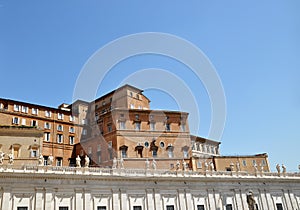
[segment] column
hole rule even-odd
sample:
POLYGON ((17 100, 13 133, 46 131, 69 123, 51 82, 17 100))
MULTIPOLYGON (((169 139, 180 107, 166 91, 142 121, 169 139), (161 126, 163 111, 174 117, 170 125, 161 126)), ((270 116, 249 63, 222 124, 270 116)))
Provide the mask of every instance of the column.
POLYGON ((265 209, 269 209, 269 206, 268 206, 264 190, 258 190, 259 193, 258 193, 260 197, 262 205, 262 208, 265 209))
POLYGON ((155 208, 153 209, 157 210, 161 210, 163 209, 161 195, 160 196, 160 191, 155 189, 154 190, 155 195, 154 193, 155 203, 155 208))
POLYGON ((45 191, 44 188, 36 188, 35 191, 35 205, 34 209, 37 210, 43 210, 45 199, 44 200, 44 195, 45 191))
POLYGON ((153 210, 155 209, 154 204, 155 206, 154 201, 154 190, 152 189, 146 189, 146 193, 147 205, 147 209, 149 210, 153 210))
POLYGON ((291 206, 291 201, 289 197, 289 192, 284 191, 284 199, 288 210, 289 209, 293 209, 292 204, 291 206))
POLYGON ((54 204, 54 199, 53 190, 51 189, 46 189, 45 196, 45 202, 44 200, 45 204, 45 209, 55 209, 54 204))
POLYGON ((91 191, 86 191, 85 189, 84 196, 84 202, 85 210, 89 210, 94 208, 92 206, 93 201, 92 203, 91 191))
POLYGON ((3 191, 2 206, 1 210, 2 209, 12 210, 12 204, 11 189, 9 188, 4 188, 3 191))
POLYGON ((236 200, 237 209, 242 210, 244 210, 244 207, 242 201, 241 195, 241 191, 240 190, 236 190, 235 192, 234 190, 235 202, 236 200))
POLYGON ((276 209, 276 206, 274 206, 273 198, 272 197, 270 193, 271 192, 266 192, 266 197, 268 204, 269 208, 272 209, 276 209))
POLYGON ((191 196, 191 191, 186 189, 185 192, 185 200, 187 205, 186 206, 187 209, 190 210, 194 209, 192 195, 191 196))
POLYGON ((83 203, 83 199, 84 195, 83 193, 83 189, 79 188, 75 188, 75 210, 81 210, 85 209, 82 207, 84 206, 83 203))
POLYGON ((186 206, 185 193, 184 189, 179 189, 178 192, 179 207, 180 210, 186 210, 186 206))
POLYGON ((129 207, 128 198, 126 190, 122 189, 121 191, 120 189, 121 205, 121 210, 127 210, 131 207, 129 207))
POLYGON ((207 194, 208 198, 209 209, 216 209, 215 201, 214 192, 213 190, 207 190, 207 194))
POLYGON ((120 210, 121 208, 121 204, 119 194, 120 196, 120 192, 119 189, 113 189, 112 192, 113 196, 112 194, 112 200, 113 204, 112 207, 113 205, 113 210, 120 210))

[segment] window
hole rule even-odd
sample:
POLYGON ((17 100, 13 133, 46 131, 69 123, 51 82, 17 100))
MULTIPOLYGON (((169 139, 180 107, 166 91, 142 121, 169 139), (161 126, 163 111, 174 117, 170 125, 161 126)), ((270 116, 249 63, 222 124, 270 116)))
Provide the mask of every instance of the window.
POLYGON ((263 167, 264 166, 266 165, 266 161, 264 160, 263 159, 261 163, 263 167))
POLYGON ((211 146, 211 153, 214 154, 214 150, 215 151, 213 146, 212 148, 211 146))
POLYGON ((140 206, 133 206, 133 210, 142 210, 142 207, 140 206))
POLYGON ((21 106, 19 105, 14 104, 14 111, 20 111, 21 110, 21 106))
POLYGON ((69 121, 72 122, 74 121, 75 117, 71 115, 69 117, 69 121))
POLYGON ((166 210, 174 210, 174 205, 167 205, 166 208, 166 210))
POLYGON ((46 129, 50 129, 51 128, 51 124, 49 122, 45 122, 44 127, 46 129))
POLYGON ((163 148, 165 147, 165 144, 162 140, 160 143, 160 147, 163 148))
POLYGON ((63 158, 60 157, 56 158, 56 166, 62 166, 62 159, 63 158))
POLYGON ((232 204, 226 204, 226 210, 232 210, 233 208, 232 209, 232 204))
POLYGON ((168 149, 168 156, 169 158, 173 158, 174 156, 174 152, 173 154, 174 148, 173 146, 169 146, 168 149))
POLYGON ((52 115, 51 111, 47 111, 46 109, 45 113, 45 117, 51 117, 51 113, 52 115))
POLYGON ((63 143, 63 135, 61 134, 57 134, 57 143, 63 143))
POLYGON ((13 117, 12 123, 15 124, 19 124, 19 118, 17 117, 13 117))
POLYGON ((108 132, 112 132, 112 125, 110 124, 107 125, 107 130, 108 132))
POLYGON ((44 135, 44 140, 46 141, 50 141, 50 132, 45 132, 44 135))
POLYGON ((252 162, 253 166, 257 165, 256 162, 256 160, 252 160, 252 162))
POLYGON ((59 210, 68 210, 68 207, 59 207, 59 210))
POLYGON ((134 104, 130 104, 130 108, 133 109, 134 109, 134 104))
POLYGON ((62 113, 58 113, 58 115, 57 115, 59 120, 63 120, 64 116, 62 113))
POLYGON ((57 131, 63 131, 63 126, 61 125, 57 125, 57 131))
POLYGON ((138 131, 139 131, 141 127, 141 123, 139 122, 135 122, 135 130, 138 131))
POLYGON ((98 205, 97 210, 106 210, 106 206, 99 206, 98 205))
POLYGON ((185 124, 181 124, 180 127, 182 132, 185 132, 186 130, 186 125, 185 124))
POLYGON ((149 142, 147 140, 144 144, 147 149, 149 146, 149 142))
POLYGON ((48 161, 48 156, 43 156, 44 160, 44 166, 47 166, 48 164, 47 159, 48 161))
POLYGON ((85 125, 86 123, 86 119, 82 119, 82 124, 85 125))
POLYGON ((167 123, 165 127, 166 131, 170 131, 171 130, 170 123, 167 123))
POLYGON ((74 136, 69 136, 69 144, 73 145, 74 143, 74 138, 75 140, 74 136))
POLYGON ((26 119, 22 119, 22 123, 20 124, 25 125, 26 125, 26 119))
POLYGON ((82 135, 87 135, 87 130, 85 129, 82 130, 82 135))
POLYGON ((125 147, 121 149, 121 154, 122 158, 126 158, 127 156, 127 147, 126 149, 125 147))
POLYGON ((22 106, 22 112, 24 113, 28 113, 28 107, 24 106, 22 106))
POLYGON ((197 205, 197 210, 205 210, 205 209, 204 205, 197 205))
POLYGON ((125 122, 126 121, 120 121, 119 124, 119 128, 122 130, 126 129, 125 122))
POLYGON ((150 131, 155 131, 155 122, 150 122, 150 131))
POLYGON ((34 115, 38 115, 38 109, 36 108, 32 108, 32 114, 34 115))
POLYGON ((17 207, 17 210, 28 210, 28 207, 17 207))
POLYGON ((153 157, 157 157, 157 149, 153 149, 155 150, 152 150, 152 155, 153 157))
POLYGON ((38 126, 38 124, 36 120, 32 120, 31 122, 31 126, 36 127, 38 126))
POLYGON ((69 127, 69 132, 71 133, 75 133, 75 131, 74 127, 69 127))
POLYGON ((189 149, 184 149, 183 152, 183 156, 184 158, 188 158, 189 157, 188 150, 189 149))
POLYGON ((202 168, 202 162, 199 160, 197 163, 197 168, 200 169, 202 168))
POLYGON ((36 158, 38 156, 38 152, 37 149, 32 149, 31 152, 31 157, 36 158))
POLYGON ((243 166, 247 166, 246 160, 243 160, 242 162, 243 166))
POLYGON ((276 203, 276 209, 279 210, 283 210, 283 205, 280 203, 276 203))

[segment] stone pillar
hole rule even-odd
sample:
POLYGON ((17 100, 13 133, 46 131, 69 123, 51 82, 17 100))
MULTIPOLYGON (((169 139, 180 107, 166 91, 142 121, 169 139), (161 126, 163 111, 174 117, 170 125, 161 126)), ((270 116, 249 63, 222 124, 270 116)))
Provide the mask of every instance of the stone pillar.
POLYGON ((269 208, 266 198, 264 190, 259 190, 259 195, 262 205, 262 207, 260 208, 265 209, 269 209, 269 208))
POLYGON ((75 188, 75 210, 82 210, 84 209, 83 205, 84 207, 83 202, 84 194, 83 189, 79 188, 75 188))
POLYGON ((275 207, 274 204, 273 199, 270 193, 268 192, 266 192, 266 198, 268 202, 269 209, 276 209, 276 205, 275 207))
POLYGON ((120 192, 119 189, 113 189, 112 192, 112 202, 113 210, 120 210, 121 208, 120 196, 120 192))
POLYGON ((45 195, 45 191, 44 188, 36 188, 35 191, 35 208, 33 209, 38 210, 43 210, 45 200, 44 193, 45 195))
POLYGON ((208 199, 209 209, 216 209, 216 208, 215 201, 216 203, 214 192, 213 190, 207 190, 208 199))
POLYGON ((45 196, 45 209, 55 209, 54 204, 54 199, 53 190, 51 189, 46 189, 45 196))
POLYGON ((11 189, 9 188, 4 188, 2 202, 2 208, 0 209, 3 209, 12 210, 12 200, 11 189))
POLYGON ((187 209, 190 210, 194 208, 193 205, 191 191, 186 189, 185 192, 185 200, 187 205, 186 206, 187 209))
POLYGON ((186 210, 186 206, 185 193, 184 189, 178 189, 178 193, 179 207, 180 210, 186 210))
POLYGON ((283 193, 284 193, 284 198, 286 205, 287 209, 293 209, 292 204, 291 206, 291 201, 289 196, 289 192, 285 190, 283 193))
POLYGON ((234 199, 236 202, 237 209, 241 210, 245 210, 245 209, 242 202, 241 191, 239 190, 238 190, 234 191, 234 193, 235 199, 234 199))
POLYGON ((92 203, 91 191, 86 191, 85 189, 84 196, 84 204, 85 210, 93 209, 92 203))
POLYGON ((122 189, 120 190, 121 204, 121 210, 128 210, 130 208, 129 205, 128 198, 126 190, 122 189))
POLYGON ((146 189, 146 193, 147 205, 147 209, 149 210, 153 210, 155 209, 154 196, 154 190, 152 189, 146 189))
POLYGON ((155 210, 162 210, 164 209, 162 205, 162 201, 160 193, 160 191, 155 189, 154 191, 155 195, 154 193, 155 204, 155 208, 156 206, 155 210))

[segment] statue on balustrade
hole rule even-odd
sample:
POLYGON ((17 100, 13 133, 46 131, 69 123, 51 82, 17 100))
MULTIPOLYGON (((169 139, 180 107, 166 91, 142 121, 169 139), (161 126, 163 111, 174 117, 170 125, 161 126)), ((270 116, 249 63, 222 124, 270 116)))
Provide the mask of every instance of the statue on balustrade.
POLYGON ((5 155, 6 154, 1 151, 0 156, 0 165, 4 164, 3 163, 4 157, 5 155))
POLYGON ((76 167, 81 167, 81 159, 79 155, 77 155, 76 160, 76 167))
POLYGON ((54 158, 53 159, 52 153, 48 158, 47 160, 47 164, 50 166, 52 166, 54 158))
POLYGON ((7 156, 9 157, 9 162, 8 163, 12 165, 14 162, 14 157, 13 153, 11 153, 7 156))
POLYGON ((153 159, 152 164, 152 169, 156 170, 157 166, 157 161, 156 163, 155 159, 153 159))
POLYGON ((86 168, 89 167, 90 162, 90 158, 86 155, 85 156, 85 166, 86 168))
POLYGON ((42 154, 41 153, 39 157, 38 164, 39 166, 43 166, 44 164, 44 158, 42 154))
POLYGON ((113 162, 112 169, 116 169, 117 167, 117 159, 118 158, 114 157, 113 162))

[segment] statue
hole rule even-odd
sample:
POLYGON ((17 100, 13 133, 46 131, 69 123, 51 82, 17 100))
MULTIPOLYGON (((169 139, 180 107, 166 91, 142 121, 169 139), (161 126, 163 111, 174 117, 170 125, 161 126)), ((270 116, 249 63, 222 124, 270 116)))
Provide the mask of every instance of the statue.
POLYGON ((3 163, 4 158, 5 154, 6 153, 1 152, 0 155, 0 165, 4 164, 3 163))
POLYGON ((214 171, 214 165, 212 161, 210 163, 210 170, 213 171, 214 171))
POLYGON ((12 165, 14 162, 14 157, 13 153, 11 153, 7 156, 9 157, 9 162, 8 163, 12 165))
POLYGON ((205 171, 208 171, 208 163, 206 162, 204 163, 205 169, 205 171))
POLYGON ((155 160, 156 159, 153 159, 152 163, 152 167, 155 171, 157 167, 157 164, 155 160))
POLYGON ((124 161, 122 157, 121 157, 119 161, 120 164, 119 165, 120 168, 123 169, 124 169, 124 161))
POLYGON ((117 167, 117 161, 116 157, 114 157, 113 162, 112 169, 116 169, 117 167))
POLYGON ((277 163, 276 168, 279 175, 280 173, 280 165, 278 164, 277 163))
POLYGON ((43 166, 44 164, 44 158, 42 154, 41 153, 39 157, 38 164, 39 166, 43 166))
POLYGON ((283 163, 282 165, 282 173, 285 174, 286 172, 286 167, 283 163))
POLYGON ((86 168, 89 167, 90 161, 89 157, 86 155, 85 156, 85 166, 86 168))
POLYGON ((145 165, 146 170, 150 169, 149 168, 149 164, 150 165, 148 158, 147 160, 146 158, 145 165))
POLYGON ((247 201, 249 210, 257 210, 256 205, 256 204, 252 191, 250 191, 247 195, 247 201))
POLYGON ((180 168, 180 164, 179 160, 177 160, 176 165, 176 170, 177 172, 180 168))
POLYGON ((263 164, 260 164, 260 168, 261 172, 264 172, 264 168, 263 164))
POLYGON ((258 170, 256 162, 253 166, 254 168, 256 174, 258 170))
POLYGON ((238 173, 240 170, 240 166, 239 162, 236 162, 236 169, 238 173))
POLYGON ((47 160, 47 164, 50 166, 52 166, 53 162, 53 158, 52 153, 48 158, 47 160))
POLYGON ((187 167, 187 166, 184 160, 182 160, 182 163, 183 171, 186 171, 187 167))
POLYGON ((81 167, 81 159, 79 155, 77 155, 76 160, 76 167, 81 167))
POLYGON ((235 170, 234 169, 234 163, 232 162, 231 161, 230 166, 231 171, 235 170))

